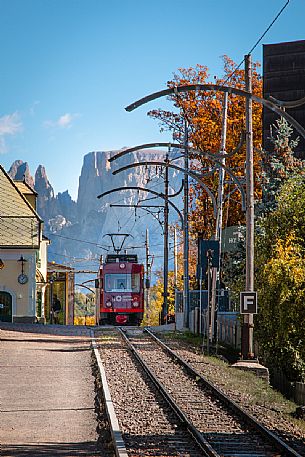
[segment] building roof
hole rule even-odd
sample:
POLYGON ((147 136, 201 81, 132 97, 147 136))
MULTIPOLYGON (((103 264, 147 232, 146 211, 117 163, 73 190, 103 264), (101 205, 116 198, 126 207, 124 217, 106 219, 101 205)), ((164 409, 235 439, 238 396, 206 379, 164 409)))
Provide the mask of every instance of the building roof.
POLYGON ((76 270, 72 267, 61 264, 56 263, 52 261, 48 261, 47 266, 47 267, 48 272, 73 272, 76 270))
POLYGON ((0 247, 11 248, 21 247, 28 248, 38 248, 40 242, 41 220, 36 212, 32 207, 14 182, 5 171, 0 164, 0 193, 1 197, 0 204, 0 247))
POLYGON ((14 180, 14 182, 19 191, 23 194, 27 195, 31 194, 36 196, 38 195, 36 191, 25 181, 22 181, 14 180))

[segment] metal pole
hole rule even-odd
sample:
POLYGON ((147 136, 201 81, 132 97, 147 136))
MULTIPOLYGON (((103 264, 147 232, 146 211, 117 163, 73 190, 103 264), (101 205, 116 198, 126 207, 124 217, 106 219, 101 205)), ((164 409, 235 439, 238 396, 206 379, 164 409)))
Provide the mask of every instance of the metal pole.
POLYGON ((199 333, 201 336, 202 330, 202 267, 203 266, 199 265, 200 270, 199 279, 199 300, 200 307, 199 325, 199 333))
POLYGON ((168 165, 169 163, 168 154, 166 154, 165 164, 164 193, 165 197, 164 202, 165 200, 164 207, 164 277, 163 300, 163 304, 161 316, 162 321, 161 324, 167 323, 168 309, 168 211, 169 213, 168 204, 168 199, 169 179, 168 172, 169 168, 168 165))
MULTIPOLYGON (((253 160, 253 140, 252 117, 252 100, 248 97, 246 100, 246 189, 247 197, 246 220, 246 291, 254 291, 254 183, 253 160)), ((242 332, 242 356, 244 359, 253 358, 254 354, 253 347, 253 314, 245 314, 242 332)), ((245 55, 245 85, 246 91, 252 93, 252 63, 250 55, 245 55)))
POLYGON ((207 339, 207 355, 209 355, 210 343, 210 303, 211 283, 211 266, 212 254, 210 250, 208 250, 207 255, 207 260, 208 266, 207 270, 208 278, 208 295, 207 304, 206 319, 207 339))
POLYGON ((184 146, 185 150, 184 155, 184 218, 184 251, 183 256, 184 272, 183 270, 184 276, 183 298, 184 316, 184 327, 187 328, 189 327, 189 270, 188 259, 189 245, 188 230, 189 226, 188 221, 188 196, 189 192, 188 173, 189 164, 188 149, 188 130, 187 123, 185 120, 185 125, 184 146))
POLYGON ((177 287, 177 283, 178 265, 177 246, 177 231, 175 226, 174 229, 174 289, 176 293, 177 287))
POLYGON ((175 323, 174 327, 176 331, 177 315, 177 282, 178 268, 178 264, 177 245, 177 231, 175 226, 174 229, 174 293, 175 313, 175 323))
POLYGON ((146 274, 145 289, 146 293, 145 300, 145 310, 146 320, 148 320, 149 299, 149 290, 150 286, 149 281, 150 283, 149 266, 149 231, 147 227, 146 232, 146 238, 145 242, 146 252, 146 274))
MULTIPOLYGON (((219 167, 219 181, 218 185, 217 208, 217 212, 215 234, 215 240, 219 240, 219 261, 218 268, 212 268, 212 287, 211 310, 211 325, 212 337, 214 337, 214 327, 216 308, 216 300, 217 278, 217 270, 220 274, 221 245, 221 241, 223 218, 223 205, 224 183, 225 171, 223 167, 219 167)), ((220 152, 225 154, 226 150, 227 121, 228 101, 228 93, 224 92, 224 97, 222 117, 222 126, 221 139, 220 152)), ((222 158, 218 161, 225 166, 225 158, 222 158)))
POLYGON ((52 324, 54 323, 54 319, 53 304, 53 279, 50 279, 50 323, 52 324))
MULTIPOLYGON (((224 168, 219 167, 219 178, 218 193, 217 208, 216 231, 216 239, 221 242, 222 227, 223 215, 223 204, 224 182, 225 172, 224 168)), ((228 98, 228 93, 225 91, 224 96, 223 112, 222 123, 221 143, 220 152, 225 155, 226 152, 226 147, 227 125, 228 98)), ((225 158, 222 158, 218 161, 225 166, 225 158)))

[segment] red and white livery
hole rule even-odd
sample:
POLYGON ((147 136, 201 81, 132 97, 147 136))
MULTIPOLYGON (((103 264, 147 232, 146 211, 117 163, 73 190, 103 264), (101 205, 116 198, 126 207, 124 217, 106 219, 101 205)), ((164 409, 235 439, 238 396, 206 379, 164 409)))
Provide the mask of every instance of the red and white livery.
POLYGON ((139 325, 143 317, 144 307, 144 264, 138 264, 137 255, 133 254, 107 254, 105 262, 100 265, 99 275, 100 289, 100 324, 122 325, 126 324, 135 325, 139 325))

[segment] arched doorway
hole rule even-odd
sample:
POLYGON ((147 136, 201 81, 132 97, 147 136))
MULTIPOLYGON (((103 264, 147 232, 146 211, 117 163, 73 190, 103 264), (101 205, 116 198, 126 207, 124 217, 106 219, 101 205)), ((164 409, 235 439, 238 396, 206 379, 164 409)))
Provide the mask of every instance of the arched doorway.
POLYGON ((12 296, 10 293, 3 291, 0 290, 0 321, 5 322, 12 322, 12 296))

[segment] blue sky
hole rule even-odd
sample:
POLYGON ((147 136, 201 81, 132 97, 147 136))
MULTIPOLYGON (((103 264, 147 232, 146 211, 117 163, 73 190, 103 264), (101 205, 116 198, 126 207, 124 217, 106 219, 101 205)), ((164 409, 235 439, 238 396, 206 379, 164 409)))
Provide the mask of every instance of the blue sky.
MULTIPOLYGON (((170 140, 168 133, 160 134, 158 124, 146 116, 148 109, 167 106, 165 100, 159 100, 130 113, 125 112, 124 107, 141 97, 166 87, 166 83, 179 67, 194 66, 198 63, 209 66, 211 75, 222 75, 221 56, 226 54, 239 63, 287 1, 285 0, 258 0, 254 1, 236 0, 151 0, 0 0, 0 41, 1 45, 0 100, 0 162, 7 170, 15 159, 27 160, 33 175, 39 163, 46 167, 48 177, 56 192, 67 190, 75 198, 84 154, 94 150, 109 150, 153 141, 170 140)), ((253 54, 253 60, 262 61, 262 44, 304 39, 305 0, 290 0, 288 6, 253 54)))

